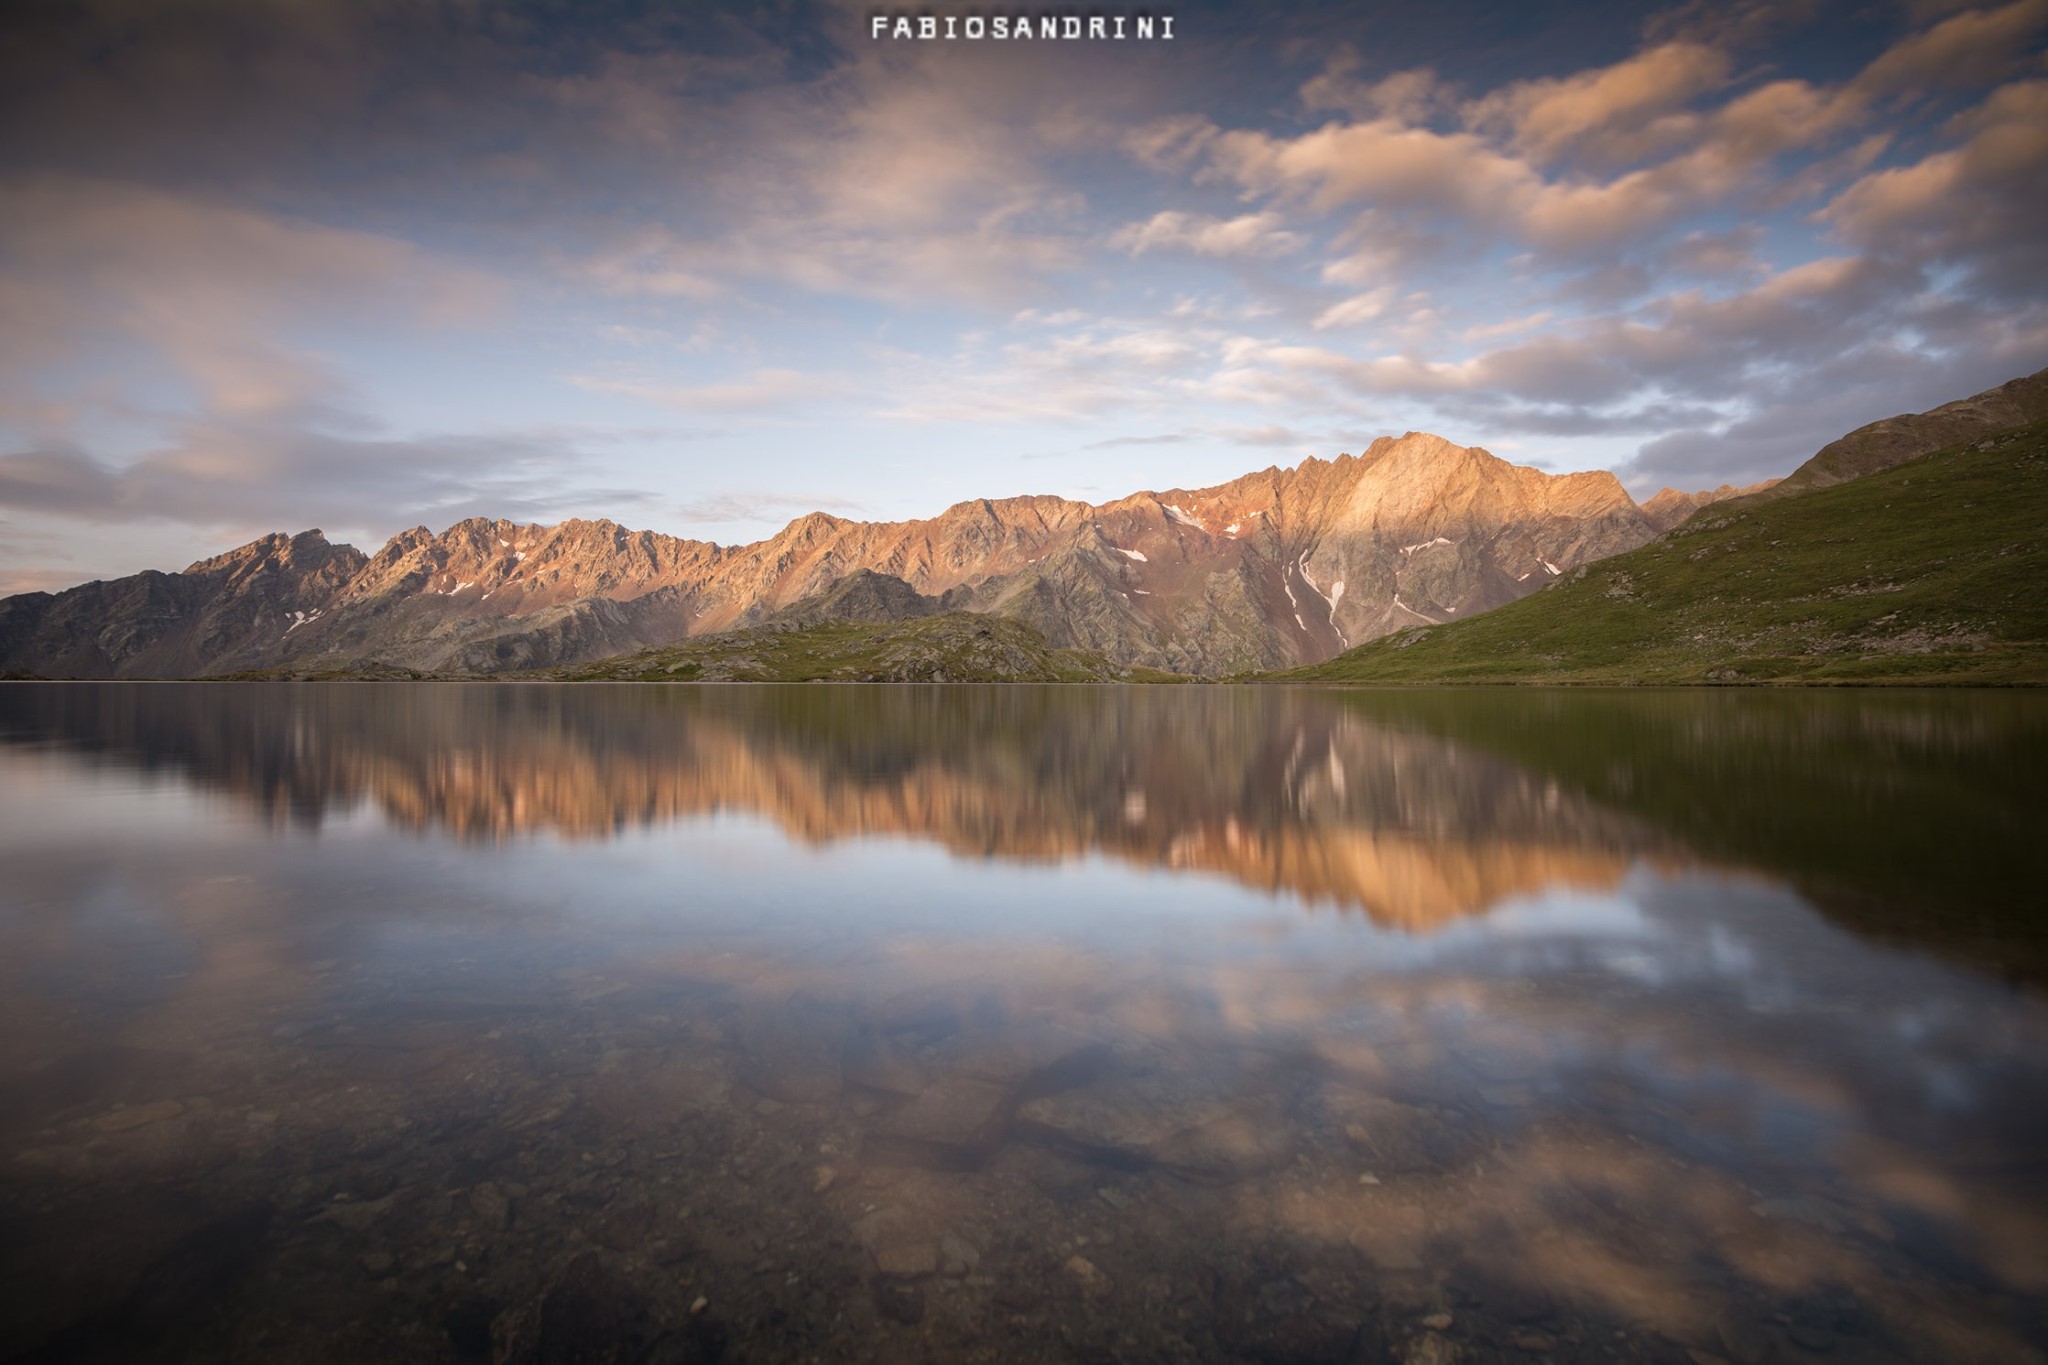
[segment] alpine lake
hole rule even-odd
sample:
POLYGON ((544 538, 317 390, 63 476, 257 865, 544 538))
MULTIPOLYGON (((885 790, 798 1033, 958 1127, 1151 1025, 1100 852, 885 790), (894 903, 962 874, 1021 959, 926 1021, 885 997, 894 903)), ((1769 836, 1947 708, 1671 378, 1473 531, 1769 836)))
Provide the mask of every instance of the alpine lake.
POLYGON ((0 684, 0 1361, 954 1362, 2043 1361, 2048 1343, 2048 696, 2014 692, 1023 686, 0 684))

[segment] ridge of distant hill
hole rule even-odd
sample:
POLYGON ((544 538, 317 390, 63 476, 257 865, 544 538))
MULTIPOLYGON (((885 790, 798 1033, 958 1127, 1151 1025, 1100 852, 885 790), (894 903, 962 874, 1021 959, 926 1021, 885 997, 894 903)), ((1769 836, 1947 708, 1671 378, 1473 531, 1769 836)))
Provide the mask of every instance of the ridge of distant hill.
POLYGON ((1828 444, 1788 476, 1768 487, 1743 491, 1749 496, 1783 497, 1864 477, 1947 447, 1969 442, 2048 419, 2048 369, 1921 413, 1893 416, 1865 425, 1828 444))

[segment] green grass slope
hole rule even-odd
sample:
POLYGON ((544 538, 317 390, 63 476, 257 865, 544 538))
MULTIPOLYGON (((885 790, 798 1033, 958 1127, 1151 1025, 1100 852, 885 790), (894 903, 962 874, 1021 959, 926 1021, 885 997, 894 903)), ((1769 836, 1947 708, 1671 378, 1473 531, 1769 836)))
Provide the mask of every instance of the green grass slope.
POLYGON ((1363 682, 2048 684, 2048 423, 2040 421, 1831 487, 1736 509, 1709 506, 1658 543, 1578 569, 1528 598, 1466 621, 1400 631, 1315 666, 1267 676, 1286 680, 1363 682))
POLYGON ((807 625, 770 625, 706 636, 632 654, 525 675, 571 681, 1088 682, 1122 680, 1135 676, 1089 653, 1052 647, 1034 627, 1010 618, 964 613, 889 622, 828 621, 807 625))

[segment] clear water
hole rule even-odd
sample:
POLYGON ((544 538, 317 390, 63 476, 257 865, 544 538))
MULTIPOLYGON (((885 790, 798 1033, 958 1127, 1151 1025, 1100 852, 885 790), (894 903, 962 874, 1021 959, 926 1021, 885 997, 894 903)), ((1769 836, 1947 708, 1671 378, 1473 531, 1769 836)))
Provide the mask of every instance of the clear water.
POLYGON ((0 1359, 63 1360, 2039 1360, 2048 1346, 2048 920, 2040 883, 2048 700, 2028 695, 1329 691, 1215 688, 16 684, 0 700, 0 1359))

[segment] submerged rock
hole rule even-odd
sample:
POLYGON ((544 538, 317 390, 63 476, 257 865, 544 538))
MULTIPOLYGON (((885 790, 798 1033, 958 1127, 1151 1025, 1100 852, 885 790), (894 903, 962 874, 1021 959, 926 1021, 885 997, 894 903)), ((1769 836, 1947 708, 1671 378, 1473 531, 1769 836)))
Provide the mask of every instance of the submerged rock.
POLYGON ((1254 1085, 1238 1088, 1228 1074, 1218 1076, 1192 1069, 1108 1076, 1081 1087, 1031 1099, 1018 1109, 1019 1128, 1061 1150, 1102 1165, 1127 1169, 1162 1167, 1184 1178, 1231 1181, 1285 1162, 1295 1149, 1293 1125, 1280 1117, 1283 1107, 1266 1087, 1254 1085))
POLYGON ((675 1330, 664 1330, 649 1299, 626 1277, 596 1253, 586 1252, 573 1257, 537 1299, 500 1314, 490 1327, 493 1365, 707 1365, 724 1356, 725 1329, 706 1313, 694 1313, 675 1330))
POLYGON ((907 1325, 916 1324, 925 1317, 926 1305, 924 1290, 916 1283, 884 1276, 876 1278, 871 1287, 877 1311, 886 1320, 907 1325))

